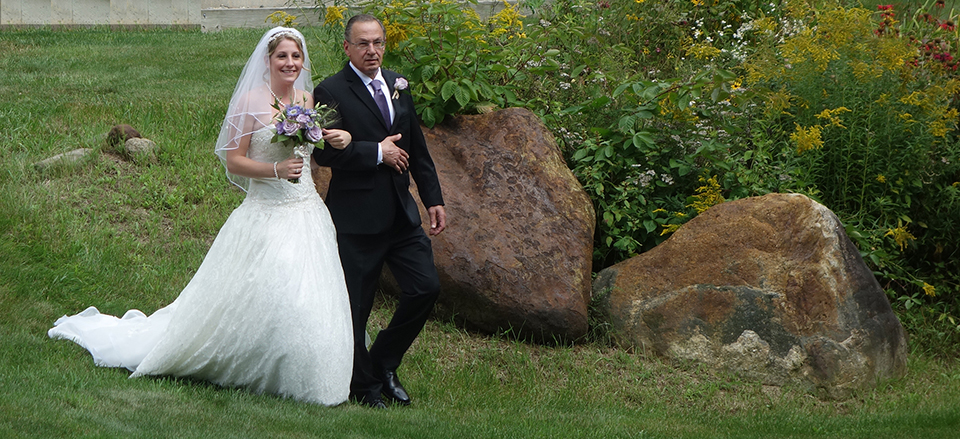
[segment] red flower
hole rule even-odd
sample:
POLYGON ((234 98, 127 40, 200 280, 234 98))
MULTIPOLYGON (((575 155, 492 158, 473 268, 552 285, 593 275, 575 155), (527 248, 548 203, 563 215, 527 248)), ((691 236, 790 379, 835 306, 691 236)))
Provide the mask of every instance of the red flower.
POLYGON ((891 10, 893 9, 893 5, 878 5, 877 8, 882 11, 891 10))
POLYGON ((935 2, 935 6, 942 9, 945 5, 945 1, 943 0, 938 0, 935 2))

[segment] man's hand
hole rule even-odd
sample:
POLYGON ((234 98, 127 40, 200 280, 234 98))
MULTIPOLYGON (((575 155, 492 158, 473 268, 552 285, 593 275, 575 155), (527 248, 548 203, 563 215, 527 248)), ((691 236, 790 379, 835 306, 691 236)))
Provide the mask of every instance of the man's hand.
POLYGON ((429 235, 435 236, 441 233, 445 228, 445 218, 446 218, 444 206, 442 205, 435 205, 437 206, 432 206, 427 209, 430 220, 430 226, 429 235))
POLYGON ((380 142, 382 154, 382 162, 402 173, 408 168, 409 164, 408 160, 409 156, 408 152, 396 146, 395 142, 401 139, 401 135, 400 133, 387 137, 381 142, 380 142))
POLYGON ((347 131, 336 129, 322 129, 323 140, 333 148, 343 150, 352 140, 352 135, 347 131))

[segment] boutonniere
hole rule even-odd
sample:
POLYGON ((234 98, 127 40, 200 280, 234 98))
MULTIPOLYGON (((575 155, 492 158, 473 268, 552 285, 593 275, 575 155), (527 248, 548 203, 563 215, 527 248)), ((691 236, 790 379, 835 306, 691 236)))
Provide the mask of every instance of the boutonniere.
POLYGON ((395 100, 399 98, 399 92, 408 88, 409 84, 407 80, 402 77, 398 77, 394 84, 394 91, 391 98, 395 100))

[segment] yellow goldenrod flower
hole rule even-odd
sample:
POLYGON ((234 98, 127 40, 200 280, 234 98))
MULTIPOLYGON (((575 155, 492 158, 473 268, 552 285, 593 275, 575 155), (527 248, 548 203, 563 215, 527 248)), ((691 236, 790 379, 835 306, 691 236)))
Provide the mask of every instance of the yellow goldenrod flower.
POLYGON ((658 208, 654 210, 653 213, 666 213, 667 211, 665 209, 661 208, 658 208))
POLYGON ((923 287, 924 293, 928 296, 935 297, 936 295, 936 291, 935 287, 925 282, 923 283, 923 287))
POLYGON ((324 25, 342 25, 344 17, 343 13, 348 9, 344 6, 327 6, 324 21, 324 25))
POLYGON ((858 60, 856 60, 849 63, 851 65, 853 73, 856 79, 862 82, 868 82, 881 77, 883 72, 882 69, 878 69, 865 62, 858 60))
POLYGON ((820 126, 816 125, 806 128, 802 127, 797 123, 795 132, 790 135, 790 140, 794 142, 797 146, 797 153, 803 153, 809 150, 819 149, 823 147, 823 142, 821 135, 820 126))
POLYGON ((663 228, 662 232, 661 232, 660 236, 666 235, 674 232, 680 228, 682 226, 679 224, 666 224, 662 226, 663 228))
POLYGON ((840 58, 839 53, 832 47, 823 43, 814 32, 812 29, 806 29, 794 36, 787 39, 783 44, 781 49, 784 57, 789 60, 793 64, 801 64, 809 59, 816 63, 818 71, 822 72, 826 70, 830 61, 840 58))
POLYGON ((668 106, 670 104, 669 97, 665 97, 660 101, 658 103, 659 110, 660 115, 666 115, 670 113, 670 109, 669 111, 668 106))
POLYGON ((883 38, 876 41, 878 51, 876 55, 876 70, 879 70, 878 75, 885 69, 891 72, 897 72, 901 70, 909 58, 915 56, 916 50, 906 39, 896 38, 883 38))
POLYGON ((760 31, 768 33, 774 33, 778 31, 778 22, 774 19, 770 17, 765 17, 757 19, 753 22, 756 28, 760 31))
POLYGON ((467 23, 472 25, 476 22, 478 23, 482 21, 482 20, 479 14, 472 8, 468 8, 464 11, 466 15, 469 19, 467 23))
POLYGON ((765 111, 768 115, 774 116, 778 116, 792 107, 791 101, 795 98, 785 89, 782 89, 767 96, 765 111))
POLYGON ((842 128, 847 128, 841 124, 841 120, 838 116, 839 113, 852 111, 842 106, 832 110, 828 109, 823 110, 820 114, 815 116, 819 119, 825 119, 829 121, 828 126, 836 126, 842 128))
POLYGON ((696 44, 689 47, 686 49, 687 54, 693 56, 698 59, 703 59, 707 60, 713 58, 721 53, 721 50, 714 47, 709 44, 705 43, 696 44))
POLYGON ((512 34, 519 33, 523 28, 523 24, 521 20, 525 17, 519 13, 515 5, 513 5, 504 0, 504 8, 491 17, 489 22, 494 28, 492 34, 497 35, 512 34))
POLYGON ((892 236, 894 240, 898 245, 901 251, 903 251, 908 243, 917 239, 905 228, 907 227, 902 224, 902 222, 898 220, 898 227, 893 229, 889 229, 884 236, 892 236))
POLYGON ((693 207, 699 214, 705 211, 711 207, 726 201, 721 193, 722 189, 717 180, 717 176, 714 176, 709 179, 700 178, 699 181, 705 184, 696 189, 697 194, 693 196, 694 200, 688 207, 693 207))
POLYGON ((281 25, 287 27, 297 27, 296 16, 287 13, 283 11, 276 11, 269 15, 265 21, 271 21, 272 23, 281 25))
POLYGON ((910 105, 914 105, 918 106, 922 104, 922 100, 923 94, 919 92, 915 91, 908 95, 903 97, 898 100, 902 103, 910 105))
POLYGON ((885 183, 886 182, 886 178, 884 175, 880 174, 878 174, 876 178, 877 181, 881 183, 885 183))
POLYGON ((944 137, 950 131, 942 120, 938 120, 929 123, 929 127, 931 134, 937 137, 944 137))
POLYGON ((386 39, 388 44, 391 48, 395 48, 402 42, 407 40, 409 36, 405 27, 397 24, 387 19, 382 21, 386 32, 386 39))

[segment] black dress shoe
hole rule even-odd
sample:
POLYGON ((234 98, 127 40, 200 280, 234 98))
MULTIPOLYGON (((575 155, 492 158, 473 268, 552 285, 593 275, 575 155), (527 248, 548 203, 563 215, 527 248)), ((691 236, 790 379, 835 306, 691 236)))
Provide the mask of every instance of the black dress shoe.
POLYGON ((378 397, 375 398, 363 396, 351 395, 350 399, 360 404, 369 408, 378 409, 386 409, 386 405, 382 399, 378 397))
POLYGON ((383 385, 382 392, 390 401, 406 406, 411 404, 411 400, 394 371, 383 371, 382 376, 383 385))

